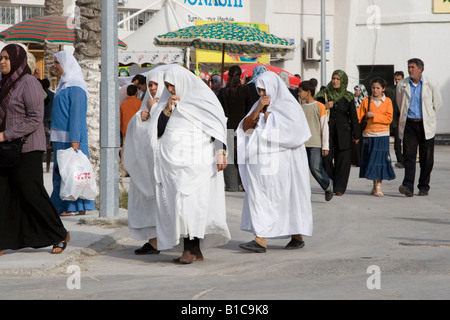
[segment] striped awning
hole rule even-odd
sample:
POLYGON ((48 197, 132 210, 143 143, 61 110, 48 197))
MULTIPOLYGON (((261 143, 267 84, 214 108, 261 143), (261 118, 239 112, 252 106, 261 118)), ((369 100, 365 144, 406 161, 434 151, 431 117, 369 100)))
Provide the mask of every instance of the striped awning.
MULTIPOLYGON (((14 25, 0 32, 0 40, 4 42, 11 43, 48 43, 65 45, 72 45, 75 38, 75 33, 74 31, 76 27, 71 17, 59 16, 43 16, 39 17, 34 17, 14 25)), ((119 39, 118 44, 119 48, 126 49, 127 45, 119 39)))

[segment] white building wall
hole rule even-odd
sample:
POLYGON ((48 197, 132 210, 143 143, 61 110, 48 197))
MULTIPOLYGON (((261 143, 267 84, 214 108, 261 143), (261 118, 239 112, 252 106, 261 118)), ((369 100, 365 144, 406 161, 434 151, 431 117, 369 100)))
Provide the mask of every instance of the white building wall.
MULTIPOLYGON (((438 116, 437 133, 450 133, 450 108, 447 104, 450 100, 450 71, 448 31, 450 23, 450 14, 432 14, 433 0, 372 0, 368 1, 358 0, 326 0, 326 37, 330 42, 330 49, 327 55, 327 75, 323 82, 328 83, 334 69, 344 69, 348 75, 350 91, 359 81, 358 65, 394 65, 394 70, 403 70, 407 76, 407 60, 414 57, 421 58, 425 64, 424 74, 436 81, 440 84, 444 105, 438 116)), ((320 68, 320 62, 312 62, 302 61, 302 40, 312 36, 316 42, 320 40, 320 0, 239 0, 243 4, 240 8, 205 6, 205 0, 173 0, 192 9, 202 15, 215 16, 221 15, 236 16, 238 20, 269 24, 271 32, 281 37, 293 39, 297 47, 292 60, 274 62, 274 64, 291 72, 301 74, 303 79, 316 78, 322 83, 320 68)), ((128 0, 128 3, 117 7, 138 10, 158 1, 154 0, 128 0)), ((13 0, 11 1, 0 1, 0 3, 44 5, 44 0, 13 0)), ((67 7, 75 0, 64 0, 67 7)))
POLYGON ((411 58, 419 58, 423 60, 425 65, 424 74, 439 83, 444 103, 443 107, 438 114, 437 127, 437 134, 450 134, 450 110, 448 102, 450 101, 450 90, 446 90, 450 85, 450 62, 448 55, 450 44, 446 30, 450 27, 450 14, 432 14, 432 0, 399 0, 395 1, 385 0, 370 1, 375 4, 375 8, 369 8, 369 1, 349 0, 354 2, 355 25, 349 18, 349 36, 335 32, 335 42, 347 43, 349 49, 347 53, 347 61, 343 69, 348 73, 350 81, 349 87, 351 88, 358 83, 359 75, 357 65, 394 65, 395 71, 403 71, 408 77, 407 60, 411 58))

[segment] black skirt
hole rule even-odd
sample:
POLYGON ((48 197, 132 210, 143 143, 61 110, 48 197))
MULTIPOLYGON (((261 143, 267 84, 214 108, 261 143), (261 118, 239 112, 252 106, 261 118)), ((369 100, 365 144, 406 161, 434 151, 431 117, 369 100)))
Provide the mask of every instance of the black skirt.
POLYGON ((37 248, 46 247, 60 242, 66 239, 67 232, 44 186, 43 179, 43 171, 42 158, 43 152, 35 151, 35 152, 22 153, 20 162, 18 166, 11 168, 0 167, 0 250, 10 249, 15 250, 28 247, 37 248))

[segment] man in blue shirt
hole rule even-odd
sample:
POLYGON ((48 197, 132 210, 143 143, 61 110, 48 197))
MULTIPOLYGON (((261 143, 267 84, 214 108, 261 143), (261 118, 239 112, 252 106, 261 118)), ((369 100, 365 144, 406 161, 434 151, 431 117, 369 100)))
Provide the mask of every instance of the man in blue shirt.
POLYGON ((409 197, 413 196, 416 166, 417 149, 419 150, 420 174, 418 184, 419 196, 427 196, 430 188, 430 177, 434 162, 434 140, 436 128, 436 119, 437 111, 442 107, 442 99, 438 84, 423 76, 424 64, 422 60, 415 58, 408 61, 408 69, 409 77, 400 82, 397 86, 396 95, 400 112, 399 123, 399 135, 403 140, 403 150, 405 173, 404 180, 399 188, 399 192, 409 197))

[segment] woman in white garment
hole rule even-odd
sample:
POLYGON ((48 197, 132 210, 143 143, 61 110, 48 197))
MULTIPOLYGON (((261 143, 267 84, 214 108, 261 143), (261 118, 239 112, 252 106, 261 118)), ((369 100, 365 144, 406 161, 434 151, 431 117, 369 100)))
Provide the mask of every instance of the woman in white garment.
POLYGON ((304 246, 302 235, 312 236, 312 214, 310 181, 307 156, 304 144, 311 136, 308 124, 302 108, 287 88, 279 76, 269 71, 262 74, 256 81, 256 87, 261 97, 254 105, 249 113, 241 122, 238 128, 238 162, 243 184, 246 192, 244 202, 241 224, 241 230, 252 232, 256 236, 254 241, 241 244, 241 248, 254 252, 266 252, 266 238, 291 238, 285 249, 296 249, 304 246))
POLYGON ((157 248, 156 215, 157 208, 155 194, 155 187, 153 151, 150 144, 149 115, 152 108, 158 101, 164 88, 163 75, 168 66, 161 66, 153 69, 149 72, 146 79, 147 87, 147 93, 139 111, 133 117, 130 121, 127 128, 127 133, 124 144, 124 165, 130 176, 128 196, 128 224, 131 238, 138 240, 149 240, 140 248, 135 250, 135 254, 157 254, 160 252, 157 248))
POLYGON ((184 250, 182 256, 173 261, 185 264, 204 260, 200 247, 204 248, 226 244, 230 238, 229 230, 226 221, 224 182, 222 170, 226 167, 226 118, 220 103, 214 93, 203 81, 188 70, 178 65, 173 65, 165 72, 164 79, 166 88, 156 108, 152 108, 151 115, 152 130, 157 130, 157 139, 152 139, 152 145, 155 151, 155 171, 157 203, 158 207, 156 223, 159 250, 168 250, 179 244, 181 237, 184 241, 184 250))

